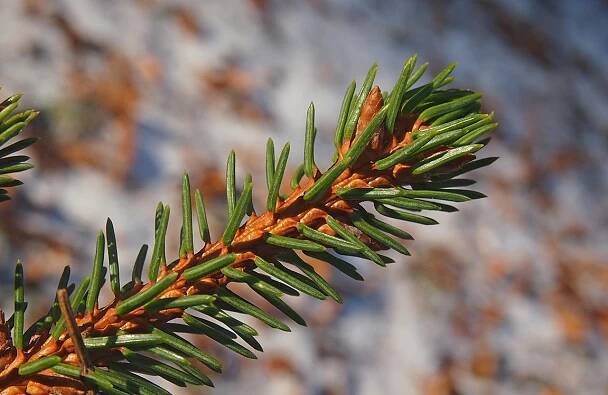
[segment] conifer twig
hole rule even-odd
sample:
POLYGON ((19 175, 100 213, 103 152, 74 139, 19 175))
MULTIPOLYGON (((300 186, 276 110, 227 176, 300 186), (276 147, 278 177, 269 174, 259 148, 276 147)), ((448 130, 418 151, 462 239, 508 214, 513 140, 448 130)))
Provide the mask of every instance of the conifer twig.
MULTIPOLYGON (((204 336, 249 359, 257 356, 243 344, 261 352, 256 329, 233 316, 232 311, 248 315, 273 328, 291 331, 285 322, 244 298, 232 284, 244 283, 295 323, 305 326, 305 320, 281 298, 302 293, 321 300, 330 298, 341 304, 342 296, 307 261, 309 257, 322 261, 355 280, 363 279, 346 257, 360 257, 383 267, 396 261, 378 252, 392 249, 409 256, 409 251, 398 239, 411 240, 413 236, 379 216, 426 225, 438 224, 427 212, 454 212, 457 208, 443 202, 458 203, 486 196, 463 188, 475 182, 457 176, 491 164, 495 158, 476 159, 476 153, 488 143, 487 134, 496 128, 491 115, 480 113, 480 95, 469 91, 441 88, 452 81, 453 64, 447 67, 428 83, 413 87, 425 71, 426 63, 415 70, 416 56, 405 61, 395 87, 385 96, 374 82, 377 66, 372 66, 357 94, 354 81, 348 88, 343 101, 334 139, 336 152, 333 164, 324 173, 316 166, 314 108, 311 104, 306 117, 304 161, 292 179, 291 190, 286 196, 280 193, 291 147, 286 143, 276 161, 272 139, 266 144, 266 211, 257 215, 252 203, 252 176, 246 176, 239 196, 236 187, 236 154, 231 151, 226 165, 228 220, 219 240, 212 243, 202 195, 196 190, 194 199, 199 232, 204 245, 195 253, 193 237, 191 189, 187 174, 182 179, 182 220, 178 258, 167 262, 165 247, 170 208, 160 202, 156 210, 154 245, 148 271, 149 283, 142 283, 142 269, 148 247, 144 245, 135 263, 131 281, 121 287, 118 281, 118 256, 113 226, 107 222, 110 285, 116 297, 106 306, 98 306, 98 295, 105 280, 104 253, 104 233, 99 233, 92 274, 80 281, 67 302, 67 290, 59 291, 57 297, 62 317, 52 305, 49 313, 28 330, 22 350, 10 345, 0 350, 0 389, 25 391, 32 386, 39 391, 56 392, 67 386, 75 393, 93 389, 107 393, 168 394, 163 389, 138 374, 152 374, 178 385, 213 385, 206 373, 222 371, 221 361, 183 338, 180 333, 204 336)), ((0 324, 0 345, 7 332, 0 324)))

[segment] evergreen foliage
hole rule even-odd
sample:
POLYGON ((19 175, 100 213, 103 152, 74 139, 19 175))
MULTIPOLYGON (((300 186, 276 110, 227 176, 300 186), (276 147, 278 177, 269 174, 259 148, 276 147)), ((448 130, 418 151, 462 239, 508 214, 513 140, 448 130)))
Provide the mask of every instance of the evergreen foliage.
POLYGON ((28 170, 33 167, 28 161, 30 158, 24 155, 15 155, 35 142, 36 138, 28 138, 13 142, 13 139, 19 135, 23 130, 39 113, 31 109, 20 112, 16 112, 22 97, 21 93, 9 97, 0 104, 0 203, 10 199, 7 188, 19 186, 22 182, 10 176, 12 174, 28 170))
MULTIPOLYGON (((189 176, 183 175, 179 258, 168 263, 165 248, 170 208, 159 202, 155 217, 155 237, 148 269, 148 283, 141 281, 148 245, 143 245, 135 263, 130 283, 119 284, 119 257, 113 223, 108 219, 105 232, 99 232, 91 275, 71 285, 67 267, 58 285, 58 296, 46 315, 25 331, 23 325, 25 306, 22 266, 17 264, 15 278, 15 312, 12 319, 0 321, 0 340, 6 338, 7 345, 0 344, 0 389, 16 390, 69 388, 77 392, 92 389, 110 394, 165 394, 169 393, 139 374, 154 375, 178 385, 213 385, 209 373, 222 371, 221 361, 187 340, 182 335, 204 336, 245 357, 255 359, 262 347, 256 340, 257 330, 232 316, 234 312, 248 315, 275 329, 290 331, 287 319, 304 326, 306 321, 281 298, 286 295, 306 294, 321 300, 328 298, 342 304, 342 297, 308 261, 308 257, 326 263, 355 280, 364 279, 346 257, 360 257, 383 267, 395 261, 378 253, 387 249, 410 255, 401 240, 412 240, 411 234, 389 223, 384 217, 427 225, 438 224, 425 213, 458 211, 453 205, 485 196, 463 188, 475 182, 457 176, 491 164, 496 158, 476 159, 475 154, 488 143, 487 135, 497 127, 491 114, 480 113, 480 95, 471 91, 442 88, 454 80, 452 64, 427 83, 414 87, 427 68, 427 63, 416 68, 417 57, 407 58, 392 90, 384 95, 374 83, 377 67, 373 64, 357 92, 355 81, 349 85, 343 100, 334 137, 336 151, 333 164, 323 173, 315 162, 315 108, 311 102, 306 117, 303 162, 291 180, 289 194, 281 194, 291 146, 286 144, 276 159, 274 143, 269 139, 266 146, 266 210, 258 215, 252 202, 252 176, 247 176, 238 196, 235 171, 236 155, 230 151, 226 171, 228 221, 217 242, 212 241, 202 193, 194 191, 194 217, 189 176), (240 295, 232 283, 245 284, 285 315, 276 317, 240 295), (115 299, 106 306, 99 306, 98 297, 107 275, 115 299), (196 220, 202 244, 196 251, 193 233, 193 216, 196 220)), ((29 169, 28 157, 15 154, 36 140, 27 139, 2 147, 25 127, 37 113, 31 110, 13 114, 21 96, 16 94, 0 105, 0 201, 9 199, 4 188, 15 186, 20 182, 6 175, 29 169)))

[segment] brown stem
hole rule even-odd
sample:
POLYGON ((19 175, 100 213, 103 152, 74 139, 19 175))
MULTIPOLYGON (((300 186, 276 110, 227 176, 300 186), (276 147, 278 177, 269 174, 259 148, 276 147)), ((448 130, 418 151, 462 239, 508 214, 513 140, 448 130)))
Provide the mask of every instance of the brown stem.
POLYGON ((81 375, 85 375, 89 372, 93 365, 85 347, 83 339, 80 332, 69 301, 67 290, 63 288, 57 291, 57 299, 62 315, 64 319, 67 331, 72 340, 75 351, 79 359, 81 367, 81 375))

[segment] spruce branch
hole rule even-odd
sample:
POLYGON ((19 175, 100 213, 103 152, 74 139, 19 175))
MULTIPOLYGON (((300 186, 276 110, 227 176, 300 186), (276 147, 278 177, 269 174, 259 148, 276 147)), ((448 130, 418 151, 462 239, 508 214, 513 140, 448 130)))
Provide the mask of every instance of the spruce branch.
MULTIPOLYGON (((371 68, 357 94, 355 81, 348 86, 338 119, 334 141, 336 148, 334 163, 324 173, 317 167, 314 155, 314 107, 311 103, 306 116, 304 161, 291 180, 291 191, 284 197, 280 192, 290 152, 290 144, 285 144, 277 160, 272 139, 266 144, 266 183, 268 190, 265 213, 257 214, 252 203, 252 176, 246 176, 241 193, 237 195, 234 151, 228 157, 226 173, 228 222, 218 241, 212 243, 203 198, 198 189, 193 196, 202 248, 194 252, 191 187, 187 174, 182 179, 182 221, 178 259, 166 261, 165 244, 170 208, 160 202, 156 210, 154 245, 148 271, 149 283, 142 283, 142 271, 148 246, 143 246, 134 266, 131 282, 124 285, 118 283, 118 257, 114 228, 108 219, 105 233, 99 233, 92 274, 73 286, 69 304, 61 297, 62 317, 54 303, 48 314, 28 329, 20 346, 17 335, 10 337, 10 323, 0 320, 0 388, 7 393, 59 392, 78 393, 94 390, 112 394, 165 394, 169 393, 139 374, 155 375, 178 385, 213 385, 207 371, 222 372, 221 361, 185 339, 182 335, 204 336, 247 358, 257 358, 252 350, 263 351, 254 328, 232 316, 233 312, 248 314, 276 330, 291 331, 283 318, 276 317, 239 294, 233 283, 246 285, 297 324, 306 325, 305 320, 281 298, 285 295, 305 294, 324 301, 328 297, 341 304, 342 296, 311 266, 309 258, 325 262, 354 280, 363 280, 356 268, 343 257, 362 257, 382 267, 395 261, 378 251, 393 250, 408 256, 409 252, 399 239, 412 240, 412 236, 381 217, 433 226, 438 222, 421 212, 458 211, 446 202, 459 203, 485 196, 463 188, 475 182, 455 177, 491 164, 496 158, 476 159, 475 154, 487 144, 486 135, 496 128, 491 115, 480 113, 480 95, 467 90, 440 89, 452 81, 453 64, 447 67, 428 83, 412 88, 427 69, 426 63, 416 68, 416 56, 405 61, 395 87, 385 96, 374 82, 377 66, 371 68), (97 299, 107 271, 110 275, 110 285, 115 297, 107 306, 99 307, 97 299), (108 250, 108 271, 104 265, 104 244, 108 250), (377 213, 370 212, 367 203, 371 203, 377 213)), ((66 288, 70 271, 60 281, 59 289, 66 288)), ((23 293, 16 294, 16 305, 24 306, 23 293)))
POLYGON ((19 186, 22 182, 10 176, 10 174, 21 172, 31 169, 34 166, 28 163, 29 157, 24 155, 10 155, 18 153, 29 146, 34 143, 37 139, 33 138, 28 138, 9 144, 8 143, 22 132, 27 125, 40 113, 30 109, 20 112, 14 113, 20 103, 22 97, 21 93, 11 96, 0 103, 0 202, 11 200, 7 188, 19 186))

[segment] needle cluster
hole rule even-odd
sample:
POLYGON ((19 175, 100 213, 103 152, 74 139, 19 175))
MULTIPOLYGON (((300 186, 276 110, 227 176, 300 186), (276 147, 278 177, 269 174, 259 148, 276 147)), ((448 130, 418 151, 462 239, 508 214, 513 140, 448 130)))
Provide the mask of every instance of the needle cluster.
MULTIPOLYGON (((302 326, 307 323, 282 297, 304 294, 341 303, 343 297, 317 271, 311 261, 324 262, 354 280, 364 280, 348 257, 360 257, 382 267, 395 261, 379 252, 387 249, 410 255, 402 241, 413 239, 409 232, 393 225, 389 219, 428 225, 437 224, 431 213, 458 211, 452 204, 485 197, 480 193, 465 188, 475 182, 458 176, 490 164, 497 158, 476 159, 476 153, 488 144, 488 134, 496 128, 492 115, 481 112, 480 94, 471 91, 443 88, 454 80, 452 64, 427 83, 417 84, 428 67, 414 56, 406 60, 392 90, 384 93, 374 83, 377 66, 372 66, 357 91, 354 80, 347 88, 336 125, 334 162, 327 170, 318 169, 314 155, 316 133, 314 104, 310 105, 306 114, 305 143, 300 165, 291 179, 289 192, 281 193, 290 152, 289 143, 282 147, 277 157, 272 139, 266 143, 266 178, 267 196, 265 208, 257 212, 252 199, 253 179, 247 174, 241 187, 236 185, 236 156, 232 151, 227 159, 226 178, 228 221, 222 232, 210 231, 203 197, 199 190, 192 192, 188 175, 183 175, 179 256, 168 261, 165 249, 170 207, 159 202, 155 217, 155 235, 149 260, 147 245, 142 246, 132 270, 131 281, 121 285, 115 231, 110 219, 98 236, 91 274, 71 284, 70 267, 66 267, 59 281, 57 297, 46 314, 27 329, 23 325, 26 306, 21 263, 15 267, 15 312, 9 320, 0 317, 0 389, 5 393, 84 393, 92 390, 110 394, 170 394, 141 375, 158 376, 177 385, 213 385, 208 372, 222 372, 222 362, 186 339, 183 335, 204 336, 245 357, 255 359, 262 347, 256 339, 256 329, 235 317, 233 313, 246 314, 277 330, 290 331, 286 318, 302 326), (284 317, 274 316, 239 294, 236 282, 247 286, 283 313, 284 317), (107 278, 115 299, 100 307, 98 297, 107 278), (195 249, 195 228, 202 244, 195 249)), ((13 96, 0 104, 0 175, 29 169, 26 156, 10 156, 33 142, 30 138, 1 148, 37 114, 31 110, 12 115, 20 96, 13 96)), ((17 181, 7 176, 0 176, 0 188, 18 185, 17 181)), ((8 199, 5 189, 0 189, 0 200, 8 199)))

